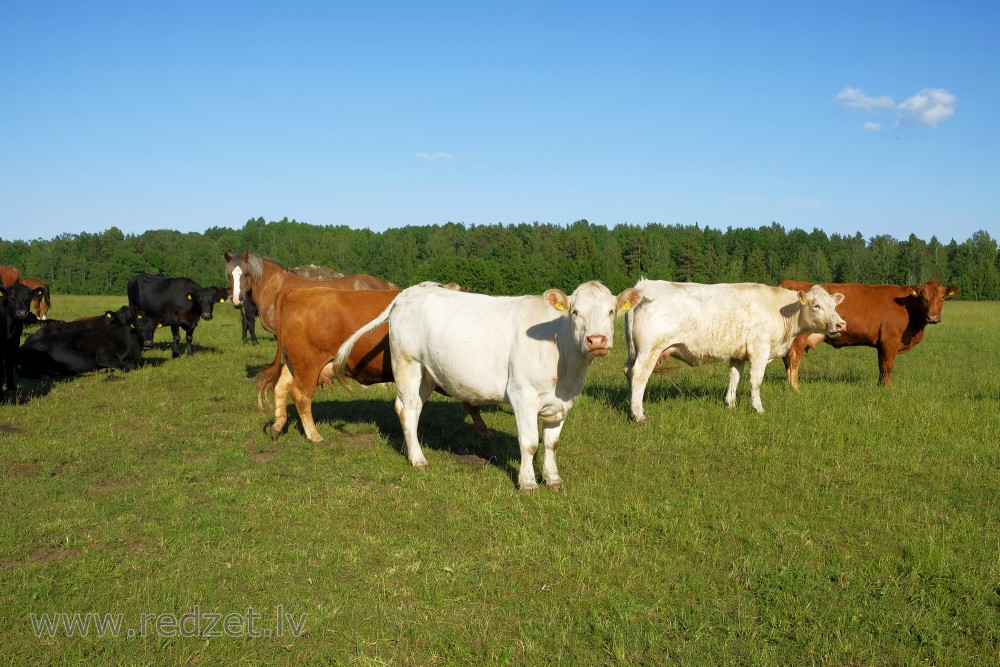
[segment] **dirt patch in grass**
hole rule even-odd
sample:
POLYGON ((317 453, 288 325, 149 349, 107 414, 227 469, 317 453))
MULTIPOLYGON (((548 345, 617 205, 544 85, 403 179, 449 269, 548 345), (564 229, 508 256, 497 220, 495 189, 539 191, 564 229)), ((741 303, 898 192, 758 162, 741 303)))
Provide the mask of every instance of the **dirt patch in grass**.
POLYGON ((114 480, 110 481, 100 482, 91 486, 85 494, 87 498, 95 498, 102 497, 115 492, 127 490, 135 486, 134 482, 126 480, 114 480))
POLYGON ((484 467, 489 464, 490 460, 474 454, 452 454, 453 459, 458 462, 476 468, 484 467))
POLYGON ((348 446, 358 449, 368 449, 373 446, 377 439, 376 434, 370 433, 363 433, 344 436, 343 443, 348 446))
POLYGON ((81 549, 73 549, 57 546, 38 547, 32 551, 30 555, 35 562, 44 564, 59 561, 69 557, 76 557, 82 554, 81 549))
POLYGON ((34 459, 30 461, 7 462, 6 467, 7 472, 12 476, 17 477, 32 477, 40 475, 44 467, 44 463, 39 459, 34 459))
POLYGON ((20 434, 25 432, 25 429, 20 428, 12 425, 4 423, 5 424, 0 424, 0 433, 13 434, 20 434))
POLYGON ((280 450, 276 447, 267 448, 260 446, 259 442, 255 441, 247 441, 244 448, 248 457, 252 462, 260 464, 266 463, 275 459, 280 455, 280 450))

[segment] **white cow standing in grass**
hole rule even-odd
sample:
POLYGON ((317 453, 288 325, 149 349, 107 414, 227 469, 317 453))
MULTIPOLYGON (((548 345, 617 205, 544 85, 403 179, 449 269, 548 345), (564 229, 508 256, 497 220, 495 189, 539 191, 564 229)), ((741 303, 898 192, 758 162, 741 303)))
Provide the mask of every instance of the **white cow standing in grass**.
POLYGON ((556 490, 561 485, 555 454, 563 423, 582 390, 588 365, 595 357, 606 356, 612 347, 615 315, 638 302, 638 293, 630 287, 616 297, 602 284, 594 281, 582 284, 569 296, 554 288, 539 296, 498 297, 453 291, 425 283, 403 290, 379 316, 344 342, 333 362, 335 372, 341 374, 352 346, 366 333, 388 320, 391 357, 397 392, 395 403, 412 465, 424 469, 428 465, 418 441, 417 426, 422 407, 435 387, 454 399, 472 404, 507 403, 512 406, 516 421, 521 458, 518 480, 521 491, 530 492, 537 488, 533 459, 538 447, 538 420, 542 420, 545 451, 542 474, 546 484, 556 490))
POLYGON ((786 356, 795 336, 805 332, 813 332, 835 337, 845 330, 846 323, 835 310, 845 297, 839 293, 831 295, 818 285, 805 292, 753 283, 716 284, 681 283, 641 279, 634 288, 641 294, 641 300, 626 317, 626 336, 630 355, 625 370, 630 385, 632 417, 639 423, 644 422, 643 399, 648 380, 661 357, 668 355, 693 366, 728 359, 730 363, 729 384, 725 404, 732 408, 745 362, 749 361, 752 404, 757 413, 763 413, 760 389, 767 363, 774 358, 786 356))

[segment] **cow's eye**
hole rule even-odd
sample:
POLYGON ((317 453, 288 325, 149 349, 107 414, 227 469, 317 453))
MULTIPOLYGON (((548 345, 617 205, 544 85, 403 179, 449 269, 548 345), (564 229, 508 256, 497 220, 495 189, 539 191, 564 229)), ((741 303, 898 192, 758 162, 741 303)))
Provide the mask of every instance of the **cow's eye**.
POLYGON ((577 317, 579 317, 579 312, 577 309, 573 309, 571 312, 572 316, 577 317))

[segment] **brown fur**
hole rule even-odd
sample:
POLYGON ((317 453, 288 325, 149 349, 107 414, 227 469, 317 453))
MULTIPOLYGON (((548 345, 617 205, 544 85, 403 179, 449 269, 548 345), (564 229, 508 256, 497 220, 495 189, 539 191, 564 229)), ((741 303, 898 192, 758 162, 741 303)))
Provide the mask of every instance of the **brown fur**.
POLYGON ((49 289, 46 283, 40 280, 32 278, 25 278, 21 277, 20 282, 33 290, 40 287, 44 289, 44 295, 39 298, 35 298, 32 303, 33 310, 38 318, 45 319, 49 311, 51 305, 49 289))
POLYGON ((250 291, 262 325, 270 332, 276 334, 275 304, 279 294, 284 290, 293 287, 313 287, 320 286, 338 289, 356 290, 361 289, 379 290, 392 289, 388 283, 367 274, 355 274, 322 281, 310 279, 289 270, 272 260, 244 251, 241 255, 235 256, 225 253, 227 265, 226 274, 229 281, 229 288, 233 289, 232 270, 238 264, 242 269, 241 292, 250 291))
POLYGON ((0 265, 0 281, 3 287, 10 287, 19 280, 20 276, 19 270, 14 267, 6 265, 0 265))
MULTIPOLYGON (((907 352, 922 340, 926 325, 939 322, 944 299, 960 292, 957 286, 945 287, 934 279, 920 286, 849 284, 827 283, 821 285, 829 292, 839 292, 845 294, 845 300, 836 308, 847 324, 846 332, 835 338, 827 338, 821 334, 804 334, 796 338, 784 362, 788 379, 793 388, 798 389, 798 369, 805 352, 824 341, 837 348, 849 346, 865 346, 877 348, 879 371, 878 384, 891 387, 894 361, 897 354, 907 352)), ((808 290, 813 283, 785 280, 778 285, 787 289, 808 290)))

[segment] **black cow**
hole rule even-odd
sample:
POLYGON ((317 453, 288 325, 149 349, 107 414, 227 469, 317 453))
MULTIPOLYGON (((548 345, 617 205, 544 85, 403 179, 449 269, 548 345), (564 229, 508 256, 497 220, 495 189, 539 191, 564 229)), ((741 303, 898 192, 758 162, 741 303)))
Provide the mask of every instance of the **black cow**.
POLYGON ((215 288, 203 288, 194 280, 182 277, 170 278, 143 273, 135 277, 128 283, 127 292, 129 305, 135 313, 142 312, 160 324, 171 328, 173 344, 172 353, 173 358, 180 357, 180 342, 179 329, 184 329, 186 336, 186 353, 193 356, 193 332, 200 319, 212 320, 214 303, 224 301, 225 297, 220 298, 215 288))
POLYGON ((17 281, 8 287, 0 286, 0 337, 3 376, 0 380, 0 388, 7 386, 0 400, 16 402, 16 389, 15 370, 16 356, 25 324, 38 321, 30 311, 32 301, 36 298, 41 298, 44 293, 42 288, 31 289, 17 281))
POLYGON ((99 324, 108 324, 114 322, 128 322, 132 312, 129 306, 123 306, 116 311, 107 310, 101 315, 79 318, 71 321, 48 319, 40 321, 40 328, 31 335, 28 340, 35 336, 39 336, 46 332, 61 331, 89 328, 99 324))
POLYGON ((153 334, 158 326, 156 321, 140 313, 123 317, 109 310, 106 316, 95 318, 85 327, 44 327, 30 336, 17 352, 17 366, 24 377, 56 377, 73 375, 103 369, 133 370, 142 364, 142 350, 152 347, 153 334))
POLYGON ((258 313, 256 305, 251 296, 251 291, 242 293, 241 301, 241 305, 236 307, 241 310, 242 341, 245 345, 249 334, 252 345, 257 345, 258 341, 256 336, 255 327, 256 320, 258 313))

